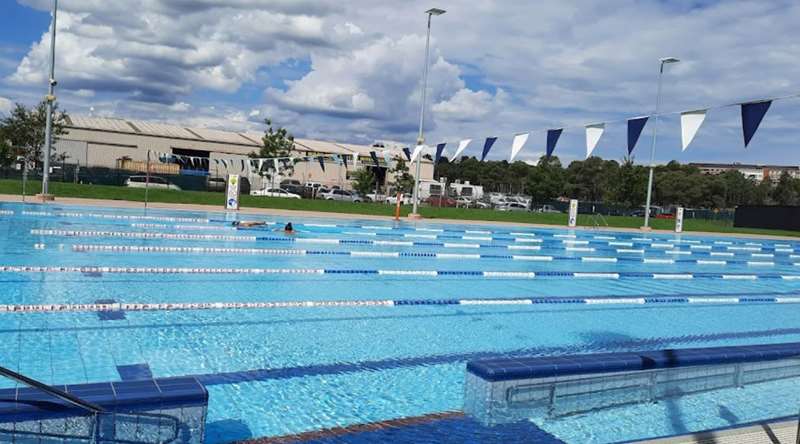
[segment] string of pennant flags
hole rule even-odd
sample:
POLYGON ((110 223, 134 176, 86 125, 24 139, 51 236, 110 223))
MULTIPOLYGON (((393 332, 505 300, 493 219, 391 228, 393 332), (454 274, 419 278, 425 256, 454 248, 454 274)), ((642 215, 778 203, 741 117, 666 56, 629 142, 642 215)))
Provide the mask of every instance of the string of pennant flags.
MULTIPOLYGON (((532 133, 546 132, 546 158, 553 155, 560 137, 565 129, 581 128, 585 131, 586 151, 586 158, 590 157, 604 134, 607 125, 626 122, 627 130, 627 154, 632 154, 646 124, 651 118, 679 114, 680 118, 682 152, 687 149, 701 128, 710 110, 736 106, 740 107, 744 148, 748 146, 773 102, 780 100, 800 97, 800 93, 765 99, 714 106, 694 110, 653 114, 612 121, 600 122, 577 126, 533 130, 514 134, 508 161, 513 162, 525 146, 532 133)), ((263 158, 211 158, 153 151, 148 151, 148 157, 152 152, 161 163, 177 163, 193 168, 209 168, 211 162, 228 170, 248 171, 258 173, 271 170, 278 171, 281 166, 285 167, 302 162, 312 162, 316 160, 324 172, 326 163, 348 166, 349 158, 354 168, 358 166, 359 154, 330 154, 311 156, 298 156, 263 158)), ((387 167, 396 154, 388 150, 368 152, 375 167, 381 167, 380 161, 382 157, 387 167)), ((462 139, 457 142, 456 148, 450 157, 450 161, 456 161, 459 157, 472 143, 472 139, 462 139)), ((418 144, 413 151, 408 147, 401 148, 406 160, 414 162, 427 146, 418 144)), ((497 136, 485 137, 479 160, 485 160, 497 141, 497 136)), ((442 142, 435 145, 434 166, 444 156, 446 148, 451 142, 442 142)))
MULTIPOLYGON (((331 154, 312 156, 301 156, 258 158, 212 158, 148 150, 148 157, 153 156, 163 163, 174 163, 194 169, 209 169, 212 162, 215 166, 230 170, 247 171, 257 173, 271 170, 278 171, 281 167, 286 168, 290 165, 294 165, 301 162, 310 162, 317 161, 324 172, 326 163, 338 165, 342 165, 347 169, 349 161, 356 168, 359 161, 359 153, 345 154, 331 154)), ((382 158, 387 166, 396 155, 390 151, 385 150, 380 152, 370 151, 369 156, 376 167, 380 167, 382 158)), ((412 151, 406 147, 401 149, 407 160, 411 161, 412 151)))
MULTIPOLYGON (((632 154, 646 124, 650 119, 668 115, 680 114, 681 134, 681 147, 684 152, 694 139, 706 118, 708 111, 721 108, 736 106, 741 107, 741 120, 744 145, 745 149, 751 141, 773 101, 800 97, 800 93, 766 99, 715 106, 681 112, 655 113, 650 115, 640 116, 619 120, 587 124, 579 127, 566 127, 543 129, 516 133, 512 140, 509 161, 514 161, 527 142, 531 134, 538 132, 546 132, 546 157, 550 157, 555 150, 559 139, 565 129, 574 128, 581 128, 585 131, 586 149, 586 158, 590 157, 597 146, 608 124, 625 122, 627 126, 627 154, 632 154)), ((479 160, 484 161, 499 137, 494 136, 485 138, 479 160)), ((473 139, 463 139, 458 142, 456 149, 450 157, 450 161, 456 161, 471 143, 473 139)), ((434 165, 441 159, 449 142, 443 142, 436 145, 434 160, 434 165)), ((409 160, 413 161, 422 150, 423 146, 417 146, 409 160)))

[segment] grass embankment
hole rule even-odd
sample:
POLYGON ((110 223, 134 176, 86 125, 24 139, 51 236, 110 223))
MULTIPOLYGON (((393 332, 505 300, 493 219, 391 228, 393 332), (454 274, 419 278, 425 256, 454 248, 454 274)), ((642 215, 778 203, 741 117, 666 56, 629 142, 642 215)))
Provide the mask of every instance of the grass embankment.
MULTIPOLYGON (((385 204, 340 202, 334 201, 256 197, 246 195, 241 198, 241 207, 295 210, 389 216, 393 215, 394 207, 385 204)), ((557 214, 522 212, 504 212, 482 209, 420 207, 420 213, 427 219, 452 219, 540 224, 563 226, 567 223, 567 214, 557 214)), ((49 191, 57 197, 134 201, 145 202, 145 189, 111 186, 75 184, 71 183, 51 182, 49 191)), ((222 207, 224 196, 221 192, 175 191, 149 189, 149 202, 210 205, 222 207)), ((800 232, 732 227, 729 222, 721 221, 686 219, 684 223, 684 230, 726 233, 759 234, 800 237, 800 232)), ((622 216, 609 216, 605 218, 610 227, 621 228, 639 228, 642 224, 642 218, 622 216)), ((18 180, 0 180, 0 194, 21 195, 22 183, 18 180)), ((674 230, 674 220, 651 219, 651 225, 653 229, 674 230)), ((579 215, 578 224, 582 226, 594 226, 592 215, 579 215)), ((28 181, 27 191, 32 194, 41 189, 41 184, 37 181, 28 181)), ((400 212, 404 216, 411 211, 410 206, 404 206, 400 212)))

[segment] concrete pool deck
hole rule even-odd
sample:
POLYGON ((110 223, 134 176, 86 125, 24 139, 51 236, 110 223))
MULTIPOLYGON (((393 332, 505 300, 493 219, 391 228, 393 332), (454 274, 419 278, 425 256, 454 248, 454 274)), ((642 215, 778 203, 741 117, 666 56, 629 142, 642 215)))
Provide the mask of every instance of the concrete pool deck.
POLYGON ((796 444, 798 435, 798 419, 792 420, 768 421, 736 428, 714 431, 708 431, 666 438, 641 441, 637 444, 796 444))
MULTIPOLYGON (((389 222, 395 221, 392 214, 394 207, 387 205, 387 215, 383 216, 354 213, 344 213, 247 207, 237 211, 241 214, 248 215, 322 218, 335 219, 356 219, 377 220, 389 222)), ((27 196, 25 203, 30 204, 49 206, 62 204, 145 210, 144 203, 136 201, 59 197, 56 201, 42 202, 33 196, 27 196)), ((429 223, 471 225, 493 225, 511 227, 520 227, 554 229, 569 229, 565 226, 545 224, 482 220, 450 219, 441 218, 417 219, 401 218, 402 222, 413 224, 420 223, 429 223)), ((154 209, 178 211, 193 211, 222 213, 226 212, 222 205, 216 206, 210 205, 150 202, 147 209, 154 209)), ((799 237, 759 234, 698 231, 685 231, 681 234, 717 237, 733 237, 784 240, 800 240, 799 237)), ((580 226, 570 229, 590 232, 620 232, 635 233, 676 234, 671 230, 659 230, 655 229, 646 231, 635 228, 613 227, 597 227, 580 226)), ((0 202, 23 203, 21 195, 0 194, 0 202)))

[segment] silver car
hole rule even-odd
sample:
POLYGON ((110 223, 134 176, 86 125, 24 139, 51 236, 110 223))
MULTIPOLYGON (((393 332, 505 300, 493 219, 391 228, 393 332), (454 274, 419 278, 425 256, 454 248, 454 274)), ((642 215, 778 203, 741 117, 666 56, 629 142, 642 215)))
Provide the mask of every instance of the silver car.
POLYGON ((345 190, 338 189, 334 189, 325 193, 321 193, 318 197, 326 200, 347 201, 352 202, 363 202, 364 200, 358 193, 352 192, 345 190))

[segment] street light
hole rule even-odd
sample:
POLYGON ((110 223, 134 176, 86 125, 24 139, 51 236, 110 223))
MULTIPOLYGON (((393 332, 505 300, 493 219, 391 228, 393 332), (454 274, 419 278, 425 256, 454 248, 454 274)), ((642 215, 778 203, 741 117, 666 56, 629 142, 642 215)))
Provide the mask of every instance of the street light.
MULTIPOLYGON (((426 11, 427 16, 427 32, 423 78, 419 126, 419 130, 417 142, 418 147, 424 143, 423 127, 425 110, 428 71, 429 65, 429 46, 431 27, 431 19, 433 15, 438 16, 443 14, 447 11, 437 8, 432 8, 426 11)), ((420 218, 418 211, 422 153, 419 152, 416 159, 415 176, 415 183, 413 191, 413 205, 412 212, 408 217, 416 218, 420 218)))
POLYGON ((52 16, 53 15, 52 23, 50 53, 50 71, 48 81, 49 88, 48 93, 45 99, 47 103, 47 110, 45 134, 45 146, 41 198, 44 200, 50 199, 49 190, 49 178, 50 158, 52 147, 52 122, 53 106, 56 99, 54 93, 54 89, 57 83, 54 76, 55 60, 56 27, 58 3, 58 0, 53 0, 52 16))
POLYGON ((680 60, 674 57, 660 58, 660 67, 658 79, 658 85, 656 105, 656 110, 655 110, 651 151, 649 173, 646 201, 645 217, 643 229, 649 229, 649 225, 651 202, 654 173, 655 153, 659 115, 662 87, 662 79, 665 65, 679 62, 680 60))

